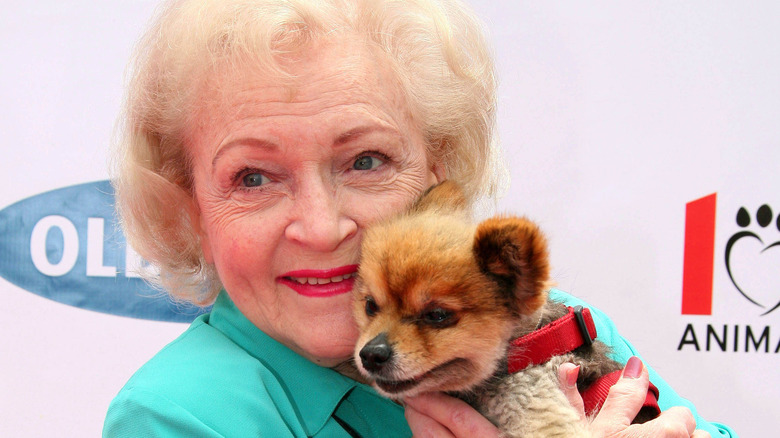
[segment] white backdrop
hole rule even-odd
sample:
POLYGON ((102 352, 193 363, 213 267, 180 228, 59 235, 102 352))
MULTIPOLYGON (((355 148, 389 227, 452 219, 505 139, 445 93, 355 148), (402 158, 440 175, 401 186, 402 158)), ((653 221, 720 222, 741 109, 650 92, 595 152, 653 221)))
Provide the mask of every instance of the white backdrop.
MULTIPOLYGON (((500 132, 513 182, 499 209, 526 214, 539 221, 551 239, 554 273, 561 288, 582 297, 606 311, 646 358, 680 393, 694 401, 705 418, 729 424, 743 437, 767 437, 775 432, 778 416, 780 309, 761 315, 780 300, 780 247, 769 247, 780 240, 780 183, 780 6, 775 2, 510 2, 471 0, 479 15, 487 22, 495 48, 500 74, 500 132), (697 257, 713 270, 713 284, 695 293, 713 306, 705 315, 688 315, 681 312, 686 222, 700 224, 686 213, 686 204, 715 192, 718 205, 708 218, 715 222, 714 250, 697 257), (744 206, 752 222, 743 228, 734 218, 744 206), (724 260, 729 240, 735 241, 730 256, 731 279, 724 260), (771 222, 763 227, 762 204, 771 209, 771 222), (748 231, 762 239, 732 238, 748 231)), ((0 145, 0 217, 19 201, 59 188, 107 179, 106 149, 120 101, 123 72, 131 47, 157 3, 153 1, 63 2, 52 0, 5 5, 0 21, 0 145)), ((85 310, 43 298, 10 281, 7 275, 0 280, 4 311, 0 323, 0 436, 98 436, 107 405, 132 372, 185 328, 185 324, 142 320, 85 310)), ((0 240, 9 242, 13 224, 6 224, 0 240)))

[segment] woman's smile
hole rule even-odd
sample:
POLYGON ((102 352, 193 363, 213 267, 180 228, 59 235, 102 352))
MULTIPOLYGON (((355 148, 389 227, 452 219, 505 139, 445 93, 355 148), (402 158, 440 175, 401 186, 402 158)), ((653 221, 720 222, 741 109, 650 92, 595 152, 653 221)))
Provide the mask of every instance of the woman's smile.
POLYGON ((285 285, 301 295, 311 297, 328 297, 351 292, 356 274, 358 265, 348 265, 332 269, 320 270, 312 270, 312 269, 292 271, 278 277, 277 281, 285 285))

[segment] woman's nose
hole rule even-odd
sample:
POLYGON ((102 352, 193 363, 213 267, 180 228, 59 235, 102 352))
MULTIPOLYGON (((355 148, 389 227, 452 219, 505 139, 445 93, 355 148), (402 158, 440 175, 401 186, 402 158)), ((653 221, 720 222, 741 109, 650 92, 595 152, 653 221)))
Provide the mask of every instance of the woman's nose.
POLYGON ((356 233, 357 225, 355 221, 344 213, 344 202, 326 183, 309 184, 297 193, 294 199, 293 216, 285 230, 285 236, 289 239, 317 251, 325 252, 334 250, 345 240, 356 233))

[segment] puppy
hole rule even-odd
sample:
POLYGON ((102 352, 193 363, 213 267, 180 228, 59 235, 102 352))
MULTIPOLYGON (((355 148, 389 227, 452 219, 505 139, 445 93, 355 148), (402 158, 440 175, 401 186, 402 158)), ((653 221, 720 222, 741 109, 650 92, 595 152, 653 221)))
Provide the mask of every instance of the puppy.
POLYGON ((568 308, 547 298, 549 286, 549 267, 547 246, 543 234, 535 224, 523 218, 507 216, 491 218, 477 225, 470 223, 467 202, 457 184, 447 180, 426 192, 408 212, 370 227, 363 238, 361 261, 354 292, 354 312, 360 332, 354 357, 357 368, 381 394, 396 400, 430 391, 444 391, 467 401, 495 424, 509 437, 589 437, 588 427, 569 403, 559 386, 556 368, 565 361, 580 365, 578 388, 586 388, 599 377, 623 367, 607 357, 608 347, 597 341, 512 373, 508 370, 531 354, 528 347, 510 345, 513 341, 570 313, 568 308))

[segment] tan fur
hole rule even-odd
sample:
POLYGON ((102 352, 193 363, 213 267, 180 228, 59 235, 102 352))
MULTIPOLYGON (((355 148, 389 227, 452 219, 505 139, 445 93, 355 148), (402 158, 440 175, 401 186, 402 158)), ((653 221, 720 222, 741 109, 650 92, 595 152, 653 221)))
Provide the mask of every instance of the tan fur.
MULTIPOLYGON (((466 200, 457 184, 446 181, 428 190, 408 212, 368 228, 363 241, 362 258, 355 289, 354 313, 361 332, 354 357, 357 368, 384 395, 396 399, 431 391, 445 391, 467 400, 511 437, 588 437, 590 433, 558 387, 557 368, 562 361, 556 360, 508 376, 506 370, 507 345, 511 339, 534 330, 543 318, 554 318, 563 306, 548 301, 549 267, 546 240, 537 226, 525 218, 506 216, 491 218, 477 225, 470 223, 466 200)), ((585 374, 600 374, 616 367, 603 353, 605 348, 589 355, 585 374)), ((580 363, 570 354, 566 359, 580 363)))

